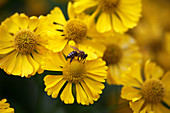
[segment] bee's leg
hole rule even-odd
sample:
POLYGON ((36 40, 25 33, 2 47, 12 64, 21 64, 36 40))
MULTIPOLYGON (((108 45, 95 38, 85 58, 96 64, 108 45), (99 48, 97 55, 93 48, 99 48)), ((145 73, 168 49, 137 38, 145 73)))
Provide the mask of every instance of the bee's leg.
POLYGON ((78 55, 78 61, 80 56, 81 55, 78 55))
POLYGON ((73 56, 70 60, 70 64, 74 58, 73 56))

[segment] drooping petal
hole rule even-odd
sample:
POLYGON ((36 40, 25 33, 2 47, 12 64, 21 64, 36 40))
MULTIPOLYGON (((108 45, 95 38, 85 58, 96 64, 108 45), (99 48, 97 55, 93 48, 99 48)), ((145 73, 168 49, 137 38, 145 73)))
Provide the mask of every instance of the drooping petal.
POLYGON ((42 68, 46 70, 55 71, 62 71, 61 65, 63 67, 64 66, 66 61, 63 55, 61 54, 63 53, 55 53, 49 52, 51 53, 47 53, 46 55, 47 56, 43 58, 42 63, 42 68))
POLYGON ((20 54, 19 53, 16 59, 16 63, 13 69, 13 70, 12 74, 15 75, 21 75, 22 69, 22 55, 20 54))
POLYGON ((83 89, 82 88, 79 83, 77 84, 76 85, 76 95, 77 103, 80 104, 81 103, 83 105, 89 105, 89 101, 87 96, 83 89))
POLYGON ((158 103, 158 104, 153 106, 153 107, 155 111, 153 112, 158 113, 169 113, 170 111, 170 109, 160 103, 158 103))
POLYGON ((55 22, 59 24, 64 25, 66 22, 65 18, 60 8, 59 7, 55 7, 51 12, 50 18, 54 21, 52 22, 55 22))
POLYGON ((50 88, 45 88, 45 90, 47 93, 47 95, 52 95, 52 98, 56 98, 57 97, 59 92, 65 83, 67 81, 63 79, 60 81, 52 87, 50 88))
POLYGON ((93 71, 94 69, 101 68, 105 68, 103 69, 107 70, 107 67, 105 67, 106 63, 105 61, 104 61, 100 58, 97 59, 89 61, 86 61, 85 66, 86 64, 87 71, 91 71, 89 70, 93 71))
POLYGON ((102 33, 108 31, 110 31, 112 29, 111 24, 111 19, 109 18, 111 18, 109 13, 107 13, 103 12, 103 14, 102 12, 97 21, 96 27, 97 31, 102 33))
MULTIPOLYGON (((95 74, 87 73, 86 76, 90 78, 99 82, 105 82, 106 76, 99 76, 95 74)), ((104 75, 106 75, 105 73, 104 75)))
POLYGON ((102 88, 103 90, 105 86, 101 83, 90 79, 89 78, 85 78, 84 81, 85 82, 87 86, 90 90, 92 93, 93 97, 97 97, 96 98, 99 96, 97 95, 102 93, 102 88))
POLYGON ((163 77, 161 81, 162 81, 162 82, 165 86, 169 86, 170 84, 169 85, 170 77, 170 71, 166 72, 166 73, 163 77))
POLYGON ((72 3, 70 2, 69 1, 67 10, 69 19, 71 19, 75 18, 76 14, 75 15, 75 10, 72 3))
POLYGON ((35 61, 32 57, 33 56, 29 55, 27 56, 28 60, 32 66, 33 67, 33 71, 32 75, 36 75, 35 74, 38 70, 40 68, 40 64, 35 61))
POLYGON ((68 82, 68 83, 64 89, 60 96, 61 100, 65 102, 63 103, 70 104, 74 103, 74 98, 72 92, 72 83, 68 82))
POLYGON ((32 17, 31 16, 28 24, 29 28, 28 27, 29 30, 34 31, 38 28, 39 21, 37 17, 33 16, 32 17))
POLYGON ((66 40, 64 36, 56 36, 53 38, 48 40, 49 45, 46 47, 54 52, 59 52, 63 50, 66 45, 68 41, 67 38, 66 40))
POLYGON ((114 31, 118 32, 119 33, 123 33, 127 31, 129 29, 125 26, 124 26, 120 19, 114 14, 112 14, 112 24, 114 31))
POLYGON ((33 72, 33 67, 30 63, 27 57, 27 55, 23 55, 21 56, 22 58, 22 68, 21 77, 25 77, 23 76, 28 77, 28 75, 32 74, 33 72))
POLYGON ((144 99, 140 99, 142 100, 139 100, 135 102, 129 102, 130 106, 133 110, 135 113, 139 113, 140 109, 141 109, 143 104, 144 104, 145 100, 144 99))
POLYGON ((93 100, 97 100, 99 98, 99 94, 98 97, 98 98, 93 97, 92 93, 84 82, 83 81, 79 83, 82 85, 82 86, 88 97, 90 104, 93 104, 94 103, 93 100))
POLYGON ((80 13, 89 8, 96 6, 98 3, 97 1, 93 0, 80 0, 82 1, 78 1, 73 4, 73 6, 76 10, 75 9, 76 13, 80 13))
POLYGON ((162 68, 158 66, 154 63, 148 60, 145 64, 145 66, 144 71, 146 80, 150 78, 154 78, 158 79, 162 76, 164 72, 162 68))
POLYGON ((15 34, 18 30, 19 32, 19 28, 18 23, 15 22, 17 19, 18 21, 19 15, 20 14, 16 13, 15 14, 11 16, 11 17, 6 19, 6 20, 2 22, 2 26, 5 27, 8 32, 11 33, 15 34), (12 18, 12 22, 11 20, 12 18), (10 26, 10 27, 9 28, 9 26, 10 26))
POLYGON ((121 93, 121 97, 127 99, 128 100, 132 100, 132 102, 133 102, 137 101, 143 97, 140 90, 138 89, 132 88, 134 87, 124 86, 122 89, 121 93))

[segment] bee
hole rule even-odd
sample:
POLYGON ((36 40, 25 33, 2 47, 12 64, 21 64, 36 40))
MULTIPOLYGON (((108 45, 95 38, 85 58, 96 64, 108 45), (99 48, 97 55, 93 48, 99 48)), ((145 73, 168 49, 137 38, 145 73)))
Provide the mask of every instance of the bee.
POLYGON ((81 59, 81 60, 86 58, 88 56, 87 53, 86 55, 84 51, 80 50, 77 48, 73 46, 69 46, 75 50, 75 51, 70 52, 67 56, 67 58, 71 58, 70 62, 72 62, 72 61, 77 55, 78 59, 78 61, 80 57, 81 59))

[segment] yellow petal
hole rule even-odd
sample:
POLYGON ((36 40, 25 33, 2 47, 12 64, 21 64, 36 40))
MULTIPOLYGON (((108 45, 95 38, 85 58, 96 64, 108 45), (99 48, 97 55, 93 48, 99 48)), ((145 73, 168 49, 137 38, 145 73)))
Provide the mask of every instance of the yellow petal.
POLYGON ((164 87, 166 88, 165 91, 165 95, 163 99, 164 102, 168 104, 169 107, 170 105, 170 91, 169 87, 164 87))
POLYGON ((2 22, 2 26, 4 26, 9 33, 13 33, 14 35, 18 30, 19 32, 19 27, 17 23, 13 21, 18 20, 19 16, 18 12, 17 14, 16 12, 15 14, 11 16, 11 17, 6 19, 6 20, 2 22), (9 26, 10 26, 10 27, 9 28, 9 26))
POLYGON ((59 83, 58 81, 58 85, 57 83, 53 88, 54 91, 52 93, 52 98, 57 98, 58 95, 60 90, 63 86, 65 84, 66 80, 62 79, 59 83))
POLYGON ((11 56, 11 58, 8 62, 9 64, 7 68, 7 72, 10 73, 12 73, 12 71, 14 68, 17 58, 18 52, 16 52, 12 58, 11 56))
POLYGON ((54 52, 59 52, 63 50, 66 45, 68 41, 67 38, 66 40, 64 36, 56 36, 52 39, 49 39, 48 41, 49 45, 46 47, 54 52))
POLYGON ((127 70, 126 72, 122 73, 121 82, 122 85, 125 85, 134 87, 141 88, 142 86, 142 84, 135 78, 131 76, 131 73, 133 73, 133 70, 127 70))
POLYGON ((20 54, 19 53, 16 59, 16 63, 13 70, 12 74, 15 75, 21 75, 22 70, 21 72, 22 68, 22 55, 20 54))
MULTIPOLYGON (((131 16, 130 16, 127 14, 121 11, 117 11, 118 14, 123 23, 123 25, 129 28, 132 28, 137 25, 137 22, 132 19, 131 20, 131 16)), ((133 15, 132 17, 133 18, 133 15)))
POLYGON ((110 31, 112 29, 111 24, 111 19, 109 18, 111 18, 109 13, 102 12, 97 21, 96 26, 97 31, 101 33, 108 31, 110 31))
POLYGON ((108 68, 107 83, 111 85, 112 84, 120 85, 121 75, 122 71, 121 73, 121 70, 118 65, 109 65, 108 68))
POLYGON ((107 67, 105 66, 106 64, 107 63, 100 58, 97 59, 89 61, 86 61, 85 65, 87 69, 87 71, 88 71, 100 68, 100 67, 104 67, 101 69, 106 70, 107 70, 107 67))
POLYGON ((81 103, 83 105, 89 105, 89 101, 87 96, 83 89, 82 88, 79 83, 77 84, 76 85, 76 95, 77 103, 80 104, 81 103))
POLYGON ((140 64, 136 64, 138 63, 134 64, 131 66, 131 71, 132 69, 131 73, 132 72, 131 76, 132 74, 132 77, 136 78, 142 85, 143 83, 141 72, 141 69, 140 64))
POLYGON ((75 18, 76 15, 74 9, 73 4, 70 2, 69 1, 67 8, 68 15, 69 19, 71 19, 75 18))
POLYGON ((170 113, 170 109, 166 108, 165 106, 160 103, 158 103, 158 104, 153 106, 155 110, 155 113, 170 113))
MULTIPOLYGON (((95 80, 99 82, 105 82, 106 76, 99 76, 95 74, 87 73, 86 76, 88 76, 90 78, 95 80)), ((106 75, 105 73, 104 75, 106 75)))
POLYGON ((57 83, 63 79, 63 76, 61 75, 48 75, 44 77, 44 81, 45 83, 44 84, 46 85, 46 89, 48 89, 52 87, 57 84, 57 83))
POLYGON ((28 60, 33 67, 33 71, 32 75, 36 75, 35 74, 38 70, 40 68, 40 64, 39 64, 33 59, 31 55, 29 55, 27 56, 28 60))
POLYGON ((37 63, 41 64, 42 58, 43 58, 42 55, 41 55, 38 53, 34 51, 32 53, 33 57, 37 63))
POLYGON ((85 78, 84 81, 90 90, 91 90, 93 97, 97 97, 99 96, 97 95, 102 93, 102 88, 103 90, 105 86, 101 83, 90 79, 89 78, 85 78))
POLYGON ((73 6, 75 9, 76 13, 80 13, 89 8, 96 6, 98 3, 97 1, 93 0, 82 0, 75 2, 73 5, 73 6))
POLYGON ((11 52, 16 48, 12 47, 6 47, 8 48, 4 48, 0 49, 0 54, 6 54, 11 52))
POLYGON ((82 81, 83 82, 80 82, 82 86, 88 97, 90 104, 93 104, 94 103, 93 100, 97 100, 99 98, 94 98, 91 91, 89 89, 86 84, 82 81))
POLYGON ((59 7, 55 7, 51 12, 50 19, 51 17, 52 21, 62 25, 64 25, 66 22, 65 18, 60 8, 59 7))
POLYGON ((143 97, 140 90, 138 89, 132 88, 134 87, 124 86, 122 89, 121 93, 121 97, 127 99, 128 100, 132 100, 132 102, 133 102, 137 101, 143 97))
POLYGON ((107 67, 105 66, 98 67, 100 66, 97 67, 96 65, 96 68, 90 69, 87 67, 86 71, 88 74, 92 74, 100 77, 100 76, 106 78, 107 74, 107 71, 106 73, 107 67))
POLYGON ((123 33, 127 31, 129 29, 125 26, 124 26, 120 19, 114 14, 112 14, 112 24, 114 31, 116 31, 118 33, 123 33))
MULTIPOLYGON (((52 95, 52 98, 56 98, 57 97, 59 92, 66 82, 67 81, 63 79, 61 80, 52 87, 46 88, 45 89, 46 93, 47 91, 47 95, 52 95)), ((55 77, 54 79, 56 80, 55 77)), ((53 76, 54 76, 54 75, 53 74, 53 76)), ((46 80, 46 82, 47 82, 47 81, 46 80)), ((55 81, 54 80, 54 82, 55 82, 55 81)))
POLYGON ((22 55, 22 70, 21 77, 25 77, 23 76, 28 77, 28 74, 29 76, 32 72, 33 74, 33 68, 31 64, 29 62, 27 58, 27 55, 22 55))
POLYGON ((154 63, 149 60, 147 62, 146 60, 144 71, 146 80, 150 78, 154 78, 159 79, 161 76, 162 78, 162 76, 164 72, 162 68, 158 66, 154 63))
POLYGON ((130 106, 133 110, 135 113, 139 113, 140 109, 141 109, 143 104, 144 104, 145 100, 144 99, 140 99, 142 100, 139 100, 135 102, 129 102, 130 106))
POLYGON ((8 63, 8 62, 16 53, 16 51, 15 51, 10 54, 6 56, 1 59, 0 60, 0 66, 1 68, 6 70, 8 68, 6 66, 10 65, 8 63))
POLYGON ((72 83, 68 82, 68 83, 64 89, 60 96, 61 100, 64 101, 65 104, 70 104, 74 103, 74 98, 72 92, 72 83))
POLYGON ((28 24, 29 28, 28 29, 32 31, 33 31, 39 27, 39 25, 38 27, 39 22, 38 18, 34 16, 32 16, 32 18, 31 16, 28 24))
POLYGON ((55 71, 62 71, 61 65, 63 67, 64 66, 66 61, 63 55, 61 54, 63 53, 54 53, 50 52, 52 53, 48 53, 47 52, 46 57, 43 58, 42 64, 42 68, 46 70, 55 71))
POLYGON ((21 13, 18 17, 16 16, 13 20, 16 24, 17 22, 18 27, 22 29, 27 29, 28 27, 29 20, 28 16, 27 16, 23 13, 21 13))
POLYGON ((79 49, 85 51, 86 53, 87 54, 88 54, 87 60, 91 60, 97 58, 92 56, 95 54, 95 56, 100 57, 102 57, 104 52, 106 48, 103 44, 97 43, 96 41, 92 40, 87 40, 85 41, 81 42, 83 43, 78 44, 79 49), (88 58, 89 57, 91 58, 88 58))
POLYGON ((166 72, 167 73, 163 76, 162 80, 162 83, 166 86, 170 85, 169 84, 170 78, 170 71, 166 72))

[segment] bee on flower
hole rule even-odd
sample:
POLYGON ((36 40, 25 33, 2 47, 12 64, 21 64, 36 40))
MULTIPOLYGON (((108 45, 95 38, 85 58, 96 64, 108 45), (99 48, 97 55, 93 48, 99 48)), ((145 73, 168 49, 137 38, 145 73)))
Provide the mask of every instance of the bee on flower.
POLYGON ((164 70, 155 63, 148 60, 145 64, 144 67, 144 71, 139 64, 135 64, 125 73, 124 74, 122 78, 122 84, 125 86, 122 88, 121 97, 130 101, 130 103, 129 101, 130 106, 135 113, 148 113, 152 112, 157 113, 169 113, 170 111, 167 107, 170 106, 170 83, 169 85, 170 77, 170 71, 164 73, 164 70))
POLYGON ((60 8, 56 7, 51 11, 51 13, 46 16, 47 20, 47 24, 50 24, 47 26, 51 26, 51 29, 47 29, 49 30, 48 33, 49 35, 48 44, 46 47, 54 52, 59 52, 63 50, 68 44, 72 46, 78 47, 81 50, 85 50, 88 55, 87 60, 95 59, 103 56, 103 53, 105 49, 105 46, 99 43, 98 42, 96 38, 90 37, 91 31, 92 30, 91 27, 94 21, 89 18, 89 15, 83 14, 79 15, 75 14, 74 9, 71 2, 69 2, 68 5, 68 11, 69 20, 66 21, 66 20, 60 8))
POLYGON ((141 15, 142 8, 141 7, 142 5, 141 0, 75 0, 73 4, 74 9, 75 7, 75 12, 79 14, 88 9, 96 8, 94 9, 96 10, 92 12, 91 18, 97 18, 96 28, 98 32, 104 32, 112 30, 118 33, 123 33, 129 29, 135 27, 137 24, 141 15))
POLYGON ((87 105, 92 104, 99 99, 101 93, 105 86, 102 82, 105 82, 107 71, 106 73, 107 68, 104 61, 100 58, 99 58, 92 60, 86 60, 86 58, 79 59, 77 55, 76 54, 72 60, 70 59, 73 57, 67 57, 67 58, 64 56, 70 56, 74 50, 68 46, 67 48, 70 48, 70 53, 66 55, 64 51, 56 53, 51 52, 47 54, 47 56, 43 58, 42 64, 42 68, 49 71, 60 71, 63 73, 60 75, 47 75, 44 77, 45 87, 46 85, 45 90, 47 94, 52 96, 52 98, 57 98, 59 94, 59 92, 61 92, 60 97, 62 101, 67 104, 71 104, 74 103, 74 98, 75 96, 78 104, 87 105), (63 91, 60 90, 64 87, 63 91))

